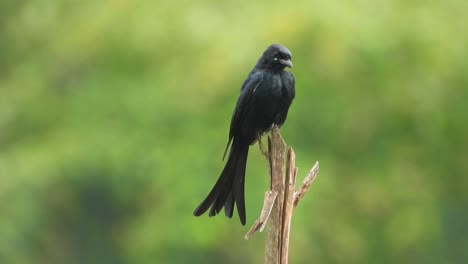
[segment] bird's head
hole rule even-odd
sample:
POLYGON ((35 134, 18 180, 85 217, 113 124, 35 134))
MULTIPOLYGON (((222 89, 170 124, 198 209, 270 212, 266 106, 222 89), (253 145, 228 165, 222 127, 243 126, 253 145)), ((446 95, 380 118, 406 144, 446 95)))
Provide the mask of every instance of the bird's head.
POLYGON ((291 60, 291 52, 285 47, 279 44, 272 44, 266 49, 258 61, 256 65, 256 69, 263 69, 282 70, 286 67, 292 68, 293 66, 291 60))

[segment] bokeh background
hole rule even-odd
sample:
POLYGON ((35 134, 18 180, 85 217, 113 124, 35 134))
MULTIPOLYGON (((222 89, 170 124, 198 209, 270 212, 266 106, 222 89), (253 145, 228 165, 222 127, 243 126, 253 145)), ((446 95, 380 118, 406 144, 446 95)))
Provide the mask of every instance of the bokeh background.
POLYGON ((191 213, 212 187, 224 164, 221 160, 227 138, 230 119, 241 84, 265 48, 272 43, 282 43, 292 51, 297 95, 281 134, 296 150, 300 181, 317 159, 321 165, 319 177, 298 207, 293 218, 290 248, 290 263, 468 263, 468 58, 467 1, 452 0, 438 1, 263 1, 125 1, 43 1, 1 0, 0 5, 0 263, 263 263, 265 234, 258 234, 246 242, 242 238, 261 210, 264 192, 268 187, 267 164, 256 146, 250 149, 246 182, 248 226, 242 227, 237 218, 228 219, 223 216, 194 218, 191 213))

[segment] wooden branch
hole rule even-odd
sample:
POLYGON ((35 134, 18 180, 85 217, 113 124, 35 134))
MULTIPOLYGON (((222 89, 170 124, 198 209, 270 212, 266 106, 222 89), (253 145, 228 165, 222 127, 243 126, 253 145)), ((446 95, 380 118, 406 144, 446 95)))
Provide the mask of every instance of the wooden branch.
POLYGON ((319 169, 319 164, 317 161, 305 178, 298 190, 295 190, 296 176, 298 171, 295 165, 295 154, 291 146, 286 149, 286 145, 279 132, 278 127, 273 126, 271 133, 271 137, 268 138, 268 146, 269 152, 266 156, 269 158, 270 180, 270 191, 266 191, 262 211, 259 218, 255 222, 244 238, 248 239, 258 230, 262 231, 268 221, 266 242, 265 263, 270 264, 287 264, 288 260, 289 244, 290 228, 293 211, 301 199, 305 194, 317 176, 319 169))
POLYGON ((287 156, 285 185, 285 189, 283 209, 282 230, 282 237, 280 257, 280 263, 287 263, 288 261, 289 242, 290 230, 290 226, 294 207, 293 204, 295 188, 297 169, 295 166, 295 154, 290 146, 288 149, 287 156))
POLYGON ((261 232, 262 232, 266 224, 269 217, 275 201, 277 196, 278 192, 272 191, 266 191, 265 194, 264 202, 260 217, 256 220, 251 228, 244 237, 244 239, 248 240, 255 232, 259 230, 261 232))
POLYGON ((303 181, 301 185, 298 189, 294 194, 294 207, 296 207, 300 200, 305 194, 308 190, 313 182, 317 176, 319 171, 319 162, 317 161, 313 167, 306 176, 303 181))
POLYGON ((286 145, 284 141, 280 136, 278 127, 274 126, 271 132, 271 144, 269 144, 271 175, 271 190, 279 193, 273 207, 270 217, 269 223, 267 227, 266 246, 265 263, 281 263, 280 260, 282 244, 283 216, 283 211, 285 183, 285 171, 286 171, 284 158, 286 150, 286 145))

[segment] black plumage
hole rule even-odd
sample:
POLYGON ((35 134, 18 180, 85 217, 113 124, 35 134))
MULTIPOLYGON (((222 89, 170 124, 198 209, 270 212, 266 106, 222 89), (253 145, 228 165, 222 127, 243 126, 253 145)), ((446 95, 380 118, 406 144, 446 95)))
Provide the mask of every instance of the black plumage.
POLYGON ((232 117, 228 143, 226 147, 225 156, 230 144, 231 146, 227 162, 216 183, 208 195, 194 211, 194 216, 200 216, 210 208, 209 216, 214 216, 219 213, 224 205, 226 217, 232 218, 233 213, 235 203, 241 222, 245 226, 246 220, 244 194, 245 172, 249 146, 254 143, 258 137, 271 128, 273 124, 280 126, 285 122, 289 108, 295 95, 295 81, 293 76, 285 67, 292 68, 291 53, 286 47, 278 44, 273 44, 266 49, 244 82, 232 117))

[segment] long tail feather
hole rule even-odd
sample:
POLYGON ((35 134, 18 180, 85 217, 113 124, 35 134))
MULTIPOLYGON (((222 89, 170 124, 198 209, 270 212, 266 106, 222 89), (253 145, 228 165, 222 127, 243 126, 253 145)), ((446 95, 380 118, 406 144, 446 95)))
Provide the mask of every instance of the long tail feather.
POLYGON ((209 214, 209 216, 214 216, 218 214, 224 206, 225 209, 225 213, 227 217, 232 217, 234 206, 235 203, 242 224, 245 225, 246 219, 244 193, 245 172, 249 146, 248 144, 241 144, 234 140, 227 162, 221 174, 213 188, 205 199, 194 211, 194 216, 199 216, 203 214, 211 207, 209 214))

